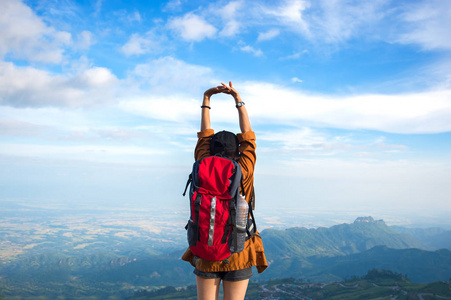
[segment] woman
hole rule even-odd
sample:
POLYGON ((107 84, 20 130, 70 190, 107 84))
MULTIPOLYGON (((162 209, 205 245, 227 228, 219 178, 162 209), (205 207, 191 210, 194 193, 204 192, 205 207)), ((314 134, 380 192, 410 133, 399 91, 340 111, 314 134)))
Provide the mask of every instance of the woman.
MULTIPOLYGON (((245 296, 249 280, 252 276, 251 266, 256 266, 259 273, 263 272, 267 268, 267 264, 261 239, 258 233, 247 241, 244 250, 238 253, 234 253, 229 259, 227 264, 222 261, 209 261, 195 257, 189 249, 184 253, 182 259, 191 263, 195 268, 194 273, 196 276, 198 299, 203 300, 218 299, 220 284, 223 280, 224 299, 229 300, 242 300, 245 296)), ((234 98, 239 116, 239 122, 241 133, 237 135, 238 144, 238 150, 233 152, 238 154, 237 161, 242 168, 244 189, 246 195, 253 195, 254 168, 256 159, 255 148, 256 150, 255 134, 252 130, 251 126, 245 105, 236 89, 233 86, 231 81, 229 85, 223 84, 205 91, 202 105, 201 126, 201 130, 198 134, 198 140, 195 151, 195 161, 211 155, 215 147, 210 142, 214 134, 210 121, 210 100, 211 96, 221 93, 230 94, 234 98)))

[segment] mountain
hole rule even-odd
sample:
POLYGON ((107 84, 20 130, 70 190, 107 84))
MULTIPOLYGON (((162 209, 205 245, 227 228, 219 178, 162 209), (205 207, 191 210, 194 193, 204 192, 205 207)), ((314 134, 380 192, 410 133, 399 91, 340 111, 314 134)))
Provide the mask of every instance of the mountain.
POLYGON ((438 227, 432 228, 407 228, 399 226, 390 226, 394 231, 401 234, 407 234, 411 236, 417 240, 422 243, 424 248, 430 250, 436 250, 446 248, 451 250, 451 230, 446 230, 438 227))
POLYGON ((338 281, 353 275, 362 275, 372 268, 385 269, 406 274, 415 282, 430 282, 438 280, 448 280, 451 276, 451 252, 445 249, 433 252, 424 249, 433 249, 424 243, 431 236, 438 237, 448 233, 444 230, 417 231, 417 238, 421 231, 425 237, 419 240, 412 235, 412 231, 389 227, 383 220, 375 220, 371 217, 359 217, 351 224, 342 224, 326 228, 309 229, 303 228, 292 228, 284 230, 278 230, 268 229, 261 232, 267 258, 271 265, 266 272, 260 276, 264 279, 282 277, 307 278, 313 281, 322 282, 338 281))
MULTIPOLYGON (((414 231, 386 226, 384 221, 366 217, 358 218, 351 224, 342 224, 326 228, 309 229, 303 228, 292 228, 284 230, 267 229, 261 232, 267 258, 271 266, 263 273, 253 278, 263 280, 292 277, 315 282, 332 282, 355 276, 359 276, 374 268, 383 269, 405 274, 414 282, 430 282, 451 279, 451 251, 447 249, 435 251, 420 250, 428 239, 437 245, 435 238, 447 235, 447 230, 414 231)), ((70 296, 78 295, 72 299, 85 299, 93 295, 103 299, 115 296, 122 298, 137 290, 149 289, 160 286, 183 286, 195 283, 193 268, 187 263, 180 260, 184 248, 176 252, 168 251, 162 254, 151 247, 147 249, 136 249, 135 244, 142 241, 138 238, 130 238, 127 242, 127 247, 119 248, 106 239, 100 247, 91 249, 83 254, 74 250, 54 251, 38 248, 33 252, 17 255, 13 260, 0 263, 0 297, 22 297, 22 299, 35 299, 39 296, 45 296, 52 299, 62 295, 70 296)))
MULTIPOLYGON (((111 298, 124 299, 139 290, 149 290, 156 287, 167 286, 181 286, 195 283, 191 267, 178 259, 180 252, 166 255, 154 256, 145 259, 134 261, 124 257, 111 260, 101 256, 87 257, 81 260, 57 257, 49 255, 31 260, 33 265, 16 263, 20 271, 10 267, 9 272, 0 272, 0 299, 5 298, 35 299, 40 298, 57 299, 63 296, 68 299, 83 299, 92 298, 107 299, 111 298)), ((407 276, 412 282, 422 282, 445 281, 451 277, 451 251, 444 249, 433 252, 415 249, 391 249, 384 246, 378 246, 364 252, 344 256, 328 257, 313 256, 306 258, 296 257, 276 259, 264 273, 254 277, 258 281, 279 278, 297 278, 306 282, 336 282, 362 275, 374 268, 385 269, 407 276)), ((157 299, 170 299, 164 296, 157 299)), ((266 283, 263 290, 268 291, 266 283)), ((176 299, 187 299, 187 297, 180 297, 176 299)))
POLYGON ((451 277, 451 250, 443 249, 432 252, 418 249, 391 249, 385 246, 378 246, 369 250, 343 257, 323 258, 311 261, 316 266, 322 266, 322 273, 330 273, 344 278, 354 276, 352 275, 360 276, 364 274, 370 269, 388 269, 396 273, 407 274, 408 278, 413 282, 421 283, 437 281, 448 281, 451 277))
POLYGON ((196 279, 192 273, 193 269, 189 264, 180 262, 181 253, 170 253, 162 255, 151 255, 136 259, 117 255, 110 252, 105 252, 97 255, 77 256, 70 256, 59 254, 49 254, 25 257, 6 265, 0 265, 0 299, 10 299, 18 297, 22 299, 58 299, 62 297, 66 299, 89 299, 93 298, 106 299, 125 299, 137 289, 149 289, 154 287, 170 285, 179 286, 194 284, 196 279))
POLYGON ((59 254, 44 254, 36 256, 26 257, 4 266, 0 266, 0 278, 4 277, 14 281, 31 281, 37 284, 44 284, 50 281, 55 283, 76 282, 127 282, 137 285, 147 285, 151 282, 152 284, 157 286, 164 285, 168 282, 177 282, 183 285, 192 283, 192 268, 188 263, 182 264, 179 260, 183 252, 176 252, 159 255, 154 255, 144 256, 137 259, 105 252, 101 254, 82 256, 70 256, 59 254))
POLYGON ((360 276, 364 274, 369 270, 374 268, 390 270, 397 273, 406 274, 411 281, 416 282, 448 281, 451 276, 451 251, 446 249, 434 251, 435 252, 416 249, 391 249, 385 246, 377 246, 373 248, 362 252, 344 256, 326 257, 314 256, 306 258, 298 257, 275 259, 267 270, 267 274, 263 273, 261 277, 265 279, 275 278, 276 276, 285 277, 304 278, 316 282, 324 282, 339 281, 354 276, 360 276))
POLYGON ((261 232, 267 258, 270 260, 281 257, 299 257, 322 256, 336 256, 357 253, 370 249, 376 246, 383 245, 394 249, 417 248, 421 248, 423 245, 410 235, 398 232, 386 225, 383 220, 375 220, 371 217, 362 217, 357 219, 351 224, 342 224, 326 228, 322 227, 317 229, 293 228, 282 230, 266 229, 261 232))
MULTIPOLYGON (((329 300, 336 299, 356 300, 367 299, 433 299, 451 299, 451 284, 448 282, 436 282, 428 284, 424 284, 412 283, 402 274, 386 270, 371 269, 365 276, 360 277, 354 276, 350 279, 344 281, 325 284, 323 283, 313 283, 293 278, 286 278, 263 281, 256 283, 251 281, 247 289, 246 298, 250 300, 269 299, 325 299, 329 300)), ((196 299, 196 285, 177 289, 171 286, 151 291, 142 290, 135 293, 126 300, 141 300, 192 299, 196 299)))

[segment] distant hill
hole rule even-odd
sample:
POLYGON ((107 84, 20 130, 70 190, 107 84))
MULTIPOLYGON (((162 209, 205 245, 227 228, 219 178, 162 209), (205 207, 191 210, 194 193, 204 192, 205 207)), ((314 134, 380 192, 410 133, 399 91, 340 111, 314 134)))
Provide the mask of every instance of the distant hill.
MULTIPOLYGON (((319 229, 293 228, 282 230, 267 229, 261 232, 267 258, 270 265, 266 272, 254 277, 259 280, 266 280, 291 277, 314 282, 333 282, 356 276, 360 276, 373 268, 389 270, 405 275, 413 282, 429 282, 450 280, 451 276, 451 251, 446 249, 435 251, 419 250, 429 243, 427 247, 440 245, 438 237, 447 238, 448 231, 436 229, 425 231, 388 227, 383 220, 375 220, 369 216, 356 219, 352 224, 344 224, 319 229)), ((48 252, 37 254, 18 255, 13 261, 0 263, 0 297, 19 297, 35 299, 39 296, 45 296, 52 299, 62 295, 78 295, 74 299, 83 299, 94 295, 102 299, 120 295, 122 299, 135 290, 163 286, 183 286, 195 283, 192 266, 180 260, 183 250, 161 254, 153 248, 145 249, 135 249, 134 245, 140 239, 129 239, 126 253, 121 249, 126 248, 109 247, 106 241, 101 248, 102 252, 90 250, 89 254, 82 255, 77 252, 48 252)), ((441 242, 446 245, 446 241, 441 242)))
POLYGON ((394 231, 401 234, 406 234, 411 236, 417 240, 422 244, 424 249, 431 250, 436 250, 446 248, 451 250, 451 230, 447 230, 440 228, 407 228, 399 226, 390 226, 394 231))
POLYGON ((325 282, 338 281, 355 276, 360 276, 364 274, 369 270, 374 268, 390 270, 397 273, 406 274, 411 281, 418 282, 448 281, 451 277, 451 251, 446 249, 439 250, 434 252, 416 249, 391 249, 384 246, 377 246, 373 248, 362 252, 344 256, 327 257, 315 256, 306 258, 302 257, 280 258, 274 260, 266 272, 260 276, 264 279, 268 279, 280 277, 285 277, 304 278, 316 282, 325 282))
MULTIPOLYGON (((372 299, 451 299, 451 284, 448 282, 436 282, 428 284, 420 284, 411 282, 401 274, 392 271, 372 269, 365 276, 359 277, 354 277, 345 281, 330 283, 326 284, 322 283, 312 283, 293 278, 284 278, 255 283, 251 281, 247 290, 246 299, 252 300, 267 299, 339 299, 353 300, 372 299)), ((171 286, 151 291, 143 290, 137 292, 126 300, 143 300, 192 299, 196 299, 196 286, 192 285, 185 288, 177 289, 171 286)))
POLYGON ((343 257, 326 258, 317 260, 314 265, 322 265, 327 267, 323 269, 325 274, 327 272, 338 275, 343 278, 355 275, 359 276, 365 274, 368 270, 373 268, 380 269, 388 269, 394 272, 405 274, 413 282, 421 282, 448 281, 451 277, 451 251, 446 249, 438 250, 434 252, 416 249, 391 249, 385 246, 378 246, 369 250, 359 253, 343 257))
POLYGON ((58 299, 63 296, 68 299, 90 299, 94 298, 105 299, 125 299, 138 288, 139 289, 170 285, 179 286, 194 284, 196 279, 192 273, 193 269, 189 264, 180 262, 181 253, 170 253, 162 255, 149 255, 136 260, 109 252, 96 255, 80 256, 69 256, 58 254, 49 254, 26 257, 5 265, 0 265, 0 299, 11 299, 16 296, 22 299, 58 299))
POLYGON ((342 224, 326 228, 322 227, 317 229, 295 228, 280 230, 267 229, 262 231, 261 235, 263 239, 267 258, 271 260, 282 257, 334 256, 358 253, 372 248, 376 246, 383 245, 393 249, 422 248, 422 244, 412 236, 407 234, 398 232, 386 225, 383 220, 375 220, 371 217, 362 217, 357 219, 351 224, 342 224))
POLYGON ((445 249, 433 252, 419 249, 437 249, 425 243, 428 239, 438 241, 430 237, 439 237, 448 233, 444 230, 434 229, 428 231, 417 230, 414 236, 411 230, 404 230, 400 227, 394 228, 387 226, 383 220, 375 220, 371 217, 359 217, 351 224, 342 224, 326 228, 311 229, 301 228, 292 228, 284 230, 277 230, 269 229, 261 232, 264 244, 266 256, 271 265, 260 277, 267 279, 281 277, 308 278, 317 282, 327 282, 340 280, 353 275, 362 275, 372 268, 385 269, 406 274, 415 282, 428 282, 451 279, 451 252, 445 249), (423 239, 419 234, 423 234, 423 239))

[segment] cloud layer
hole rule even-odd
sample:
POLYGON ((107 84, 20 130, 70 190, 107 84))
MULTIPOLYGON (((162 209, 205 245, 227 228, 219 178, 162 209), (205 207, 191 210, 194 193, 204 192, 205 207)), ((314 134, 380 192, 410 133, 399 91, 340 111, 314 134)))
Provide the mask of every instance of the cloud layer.
POLYGON ((15 58, 48 63, 59 63, 63 60, 64 46, 71 44, 72 40, 71 34, 65 31, 60 31, 48 26, 27 6, 20 1, 14 0, 6 0, 2 2, 2 11, 0 15, 0 58, 8 55, 15 58))
MULTIPOLYGON (((3 0, 0 15, 0 159, 20 175, 34 161, 45 179, 46 164, 65 161, 69 167, 89 166, 96 162, 123 165, 123 169, 148 168, 148 173, 173 172, 190 165, 200 119, 200 107, 204 90, 231 79, 245 102, 258 138, 260 173, 267 178, 275 174, 298 187, 299 181, 322 182, 313 196, 330 204, 336 195, 353 198, 354 204, 367 193, 376 204, 378 197, 387 198, 392 194, 408 203, 411 183, 421 192, 415 195, 416 204, 431 194, 441 206, 450 189, 441 185, 449 178, 449 146, 445 141, 451 131, 451 104, 450 39, 447 30, 451 25, 451 5, 449 1, 431 0, 400 1, 380 0, 371 1, 285 0, 272 1, 242 0, 209 2, 201 1, 170 1, 165 4, 149 1, 137 7, 121 2, 72 3, 55 7, 17 0, 3 0), (329 185, 331 193, 322 195, 329 185), (359 195, 352 194, 358 185, 359 195)), ((230 95, 215 95, 210 103, 213 128, 239 131, 238 114, 230 95)), ((295 199, 297 194, 288 188, 285 199, 295 199)), ((271 179, 265 179, 263 186, 272 186, 271 179)), ((264 194, 276 193, 267 189, 264 194)))

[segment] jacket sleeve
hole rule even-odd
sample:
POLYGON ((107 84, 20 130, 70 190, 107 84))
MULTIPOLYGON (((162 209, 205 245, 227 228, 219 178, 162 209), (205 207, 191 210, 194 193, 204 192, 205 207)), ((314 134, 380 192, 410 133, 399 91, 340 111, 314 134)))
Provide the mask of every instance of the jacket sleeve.
MULTIPOLYGON (((238 140, 240 144, 239 149, 240 154, 240 158, 238 162, 240 164, 243 174, 243 182, 245 189, 246 195, 250 195, 252 191, 253 185, 253 179, 254 171, 256 160, 256 139, 255 134, 252 130, 247 132, 238 134, 238 140)), ((246 197, 249 202, 250 197, 246 197)))
POLYGON ((212 129, 207 129, 205 130, 197 133, 198 137, 198 139, 194 154, 195 161, 210 156, 210 142, 211 138, 214 134, 214 130, 212 129))

